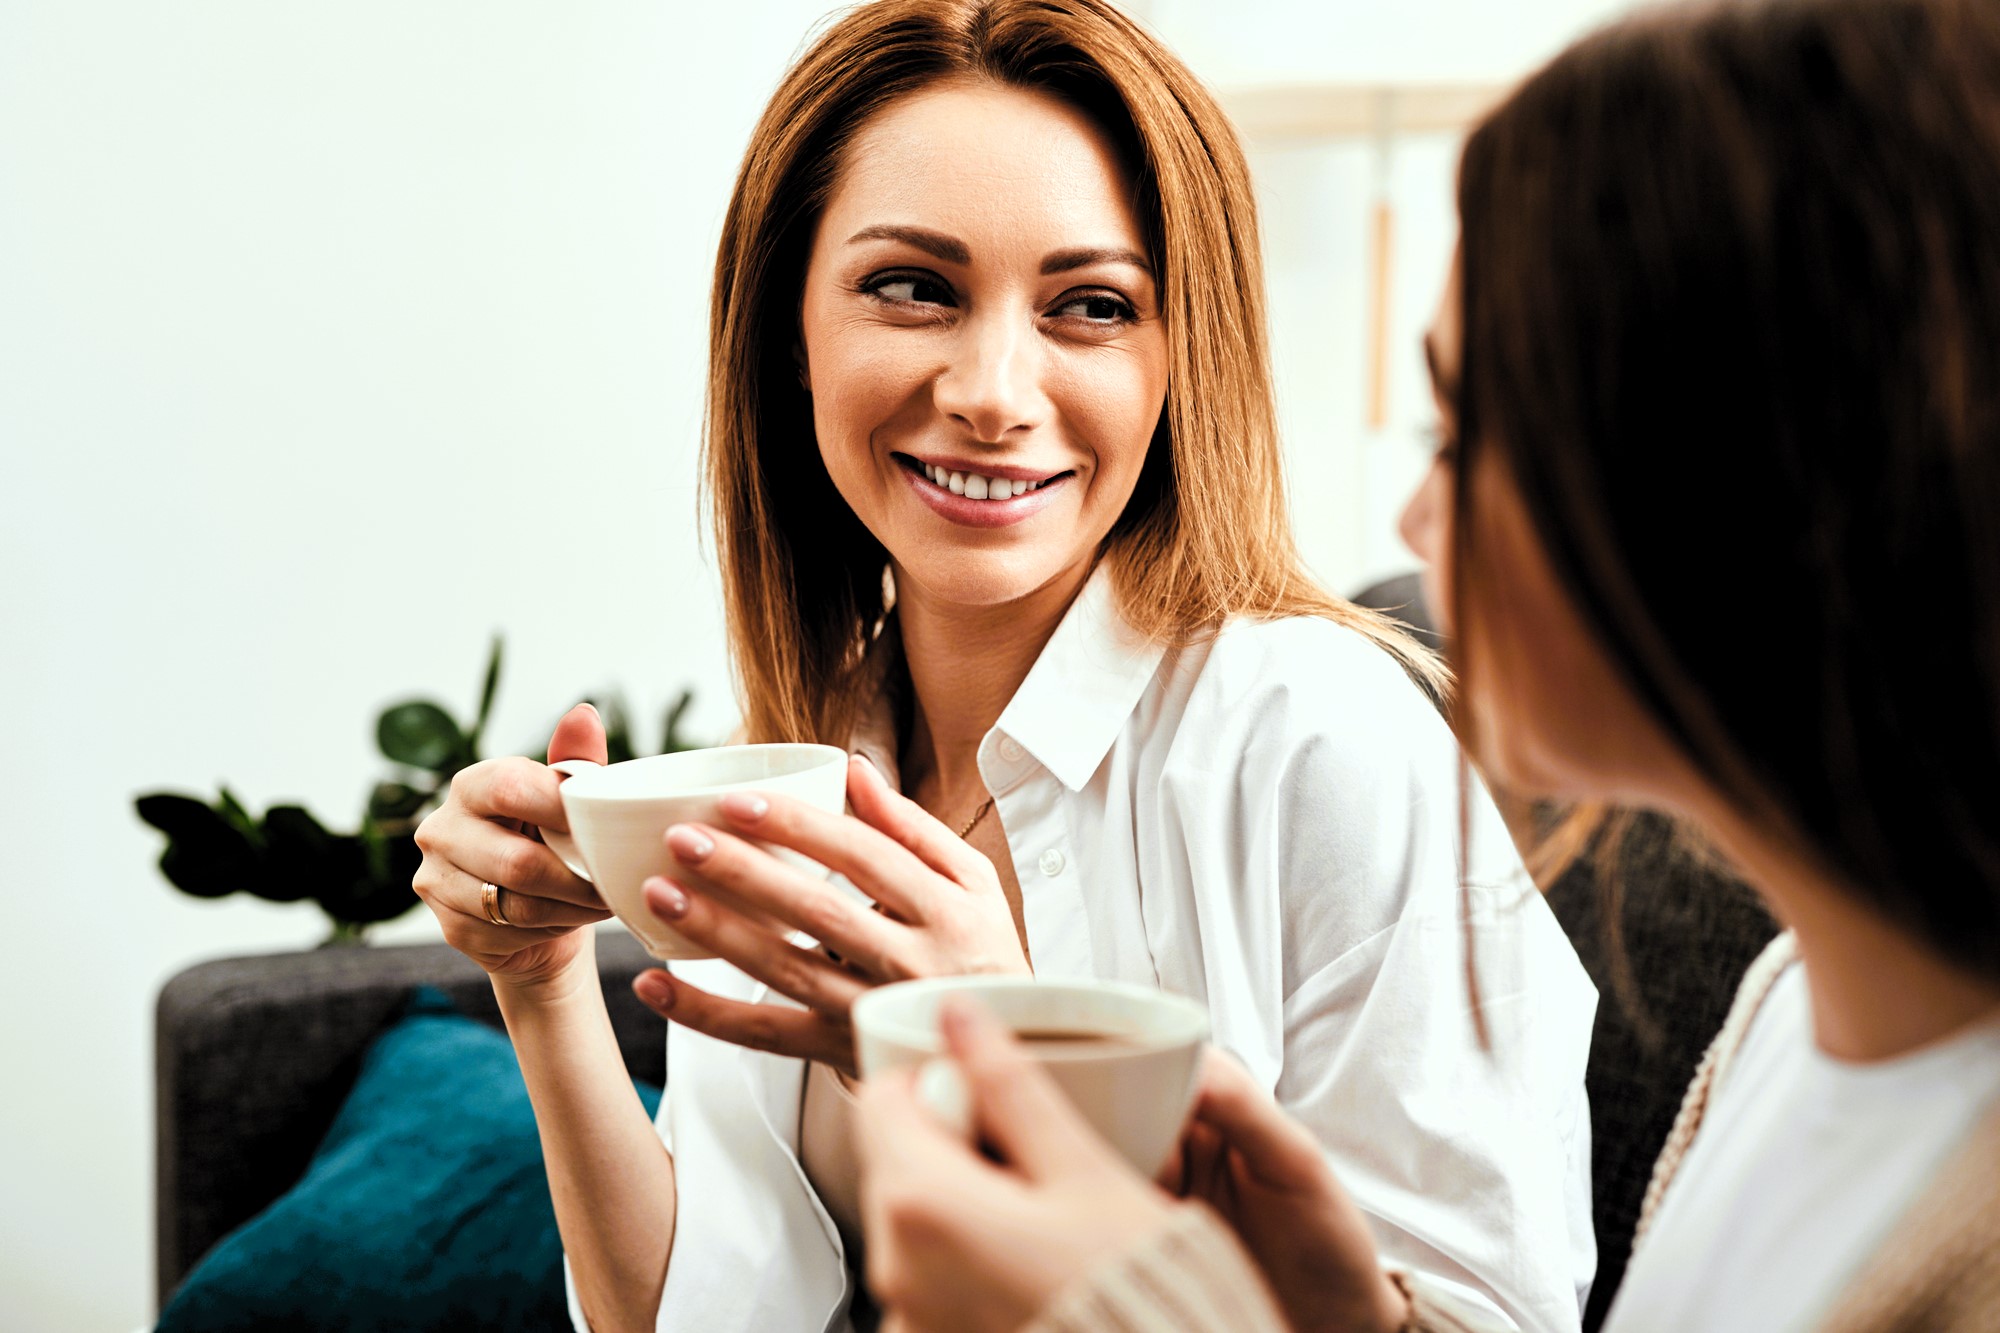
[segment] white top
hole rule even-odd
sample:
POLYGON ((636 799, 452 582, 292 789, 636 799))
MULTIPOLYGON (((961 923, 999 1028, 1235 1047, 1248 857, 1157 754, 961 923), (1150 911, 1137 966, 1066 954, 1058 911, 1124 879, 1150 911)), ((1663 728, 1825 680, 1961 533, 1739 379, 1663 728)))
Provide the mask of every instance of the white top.
POLYGON ((1628 1271, 1603 1330, 1607 1333, 1702 1329, 1707 1333, 1774 1333, 1815 1327, 1857 1271, 1889 1237, 1899 1219, 2000 1093, 2000 1021, 1894 1059, 1860 1065, 1833 1059, 1816 1046, 1804 966, 1795 962, 1776 979, 1729 1067, 1628 1271))
MULTIPOLYGON (((1386 1261, 1426 1274, 1500 1316, 1498 1328, 1575 1329, 1594 1269, 1584 1068, 1597 996, 1557 923, 1531 884, 1485 791, 1468 777, 1472 832, 1469 898, 1491 1053, 1478 1050, 1469 1010, 1460 904, 1460 750, 1429 702, 1388 655, 1354 631, 1317 619, 1232 623, 1211 640, 1170 652, 1140 641, 1121 620, 1102 569, 1086 585, 977 754, 1014 858, 1034 967, 1044 977, 1093 977, 1160 986, 1207 1004, 1216 1042, 1235 1053, 1324 1142, 1344 1184, 1373 1221, 1386 1261)), ((657 1327, 718 1333, 846 1329, 851 1279, 839 1234, 798 1160, 804 1062, 749 1052, 670 1025, 660 1135, 675 1154, 680 1214, 657 1327)), ((731 966, 715 960, 672 965, 673 973, 727 997, 771 998, 731 966)), ((893 778, 896 748, 885 709, 863 724, 856 745, 893 778)))

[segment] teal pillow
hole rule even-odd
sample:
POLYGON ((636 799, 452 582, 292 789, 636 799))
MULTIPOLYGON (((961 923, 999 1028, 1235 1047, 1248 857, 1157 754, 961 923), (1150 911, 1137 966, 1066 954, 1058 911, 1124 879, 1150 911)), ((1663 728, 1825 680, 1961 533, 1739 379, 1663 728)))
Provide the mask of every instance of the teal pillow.
MULTIPOLYGON (((428 986, 415 992, 402 1018, 370 1046, 355 1086, 297 1186, 217 1244, 183 1283, 159 1318, 160 1333, 226 1333, 231 1330, 378 1330, 549 1329, 567 1327, 560 1244, 531 1106, 510 1042, 503 1033, 459 1014, 444 993, 428 986)), ((657 1108, 660 1090, 642 1083, 636 1088, 649 1113, 657 1108)))

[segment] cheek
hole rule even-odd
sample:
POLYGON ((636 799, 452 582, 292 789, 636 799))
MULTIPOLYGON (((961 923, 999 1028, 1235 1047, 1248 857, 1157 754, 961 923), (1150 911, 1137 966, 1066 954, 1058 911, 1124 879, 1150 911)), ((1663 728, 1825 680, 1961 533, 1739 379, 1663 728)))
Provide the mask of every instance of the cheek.
POLYGON ((815 319, 809 305, 802 323, 815 432, 823 459, 834 476, 864 460, 874 433, 909 409, 916 392, 936 369, 923 358, 921 343, 900 330, 886 330, 859 320, 815 319))
POLYGON ((1052 368, 1048 383, 1049 397, 1059 413, 1071 441, 1089 452, 1096 472, 1091 489, 1122 506, 1137 481, 1164 407, 1166 387, 1165 355, 1164 346, 1094 350, 1091 354, 1070 359, 1052 368))
POLYGON ((1561 592, 1553 571, 1511 524, 1494 535, 1493 548, 1476 573, 1470 635, 1477 638, 1467 663, 1476 729, 1474 750, 1500 785, 1523 797, 1563 800, 1599 799, 1621 786, 1636 721, 1611 666, 1561 592))
POLYGON ((1399 535, 1423 564, 1422 579, 1427 606, 1435 624, 1447 638, 1452 632, 1452 591, 1450 561, 1451 472, 1443 462, 1435 459, 1402 511, 1399 521, 1399 535))

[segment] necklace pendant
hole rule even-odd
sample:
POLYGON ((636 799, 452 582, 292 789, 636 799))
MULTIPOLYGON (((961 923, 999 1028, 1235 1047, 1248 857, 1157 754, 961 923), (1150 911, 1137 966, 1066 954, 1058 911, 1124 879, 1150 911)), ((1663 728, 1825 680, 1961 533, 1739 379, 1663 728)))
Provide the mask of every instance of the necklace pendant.
POLYGON ((962 842, 970 833, 984 818, 994 805, 994 797, 988 796, 979 806, 963 827, 958 830, 957 835, 962 842))

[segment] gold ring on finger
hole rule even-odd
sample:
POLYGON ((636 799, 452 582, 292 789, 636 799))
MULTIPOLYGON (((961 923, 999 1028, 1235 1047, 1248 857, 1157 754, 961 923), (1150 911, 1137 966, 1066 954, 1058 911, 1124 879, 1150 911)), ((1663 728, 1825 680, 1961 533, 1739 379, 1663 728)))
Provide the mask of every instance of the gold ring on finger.
POLYGON ((482 883, 482 906, 487 919, 494 924, 511 928, 514 924, 507 918, 502 909, 500 896, 503 890, 492 882, 482 883))

